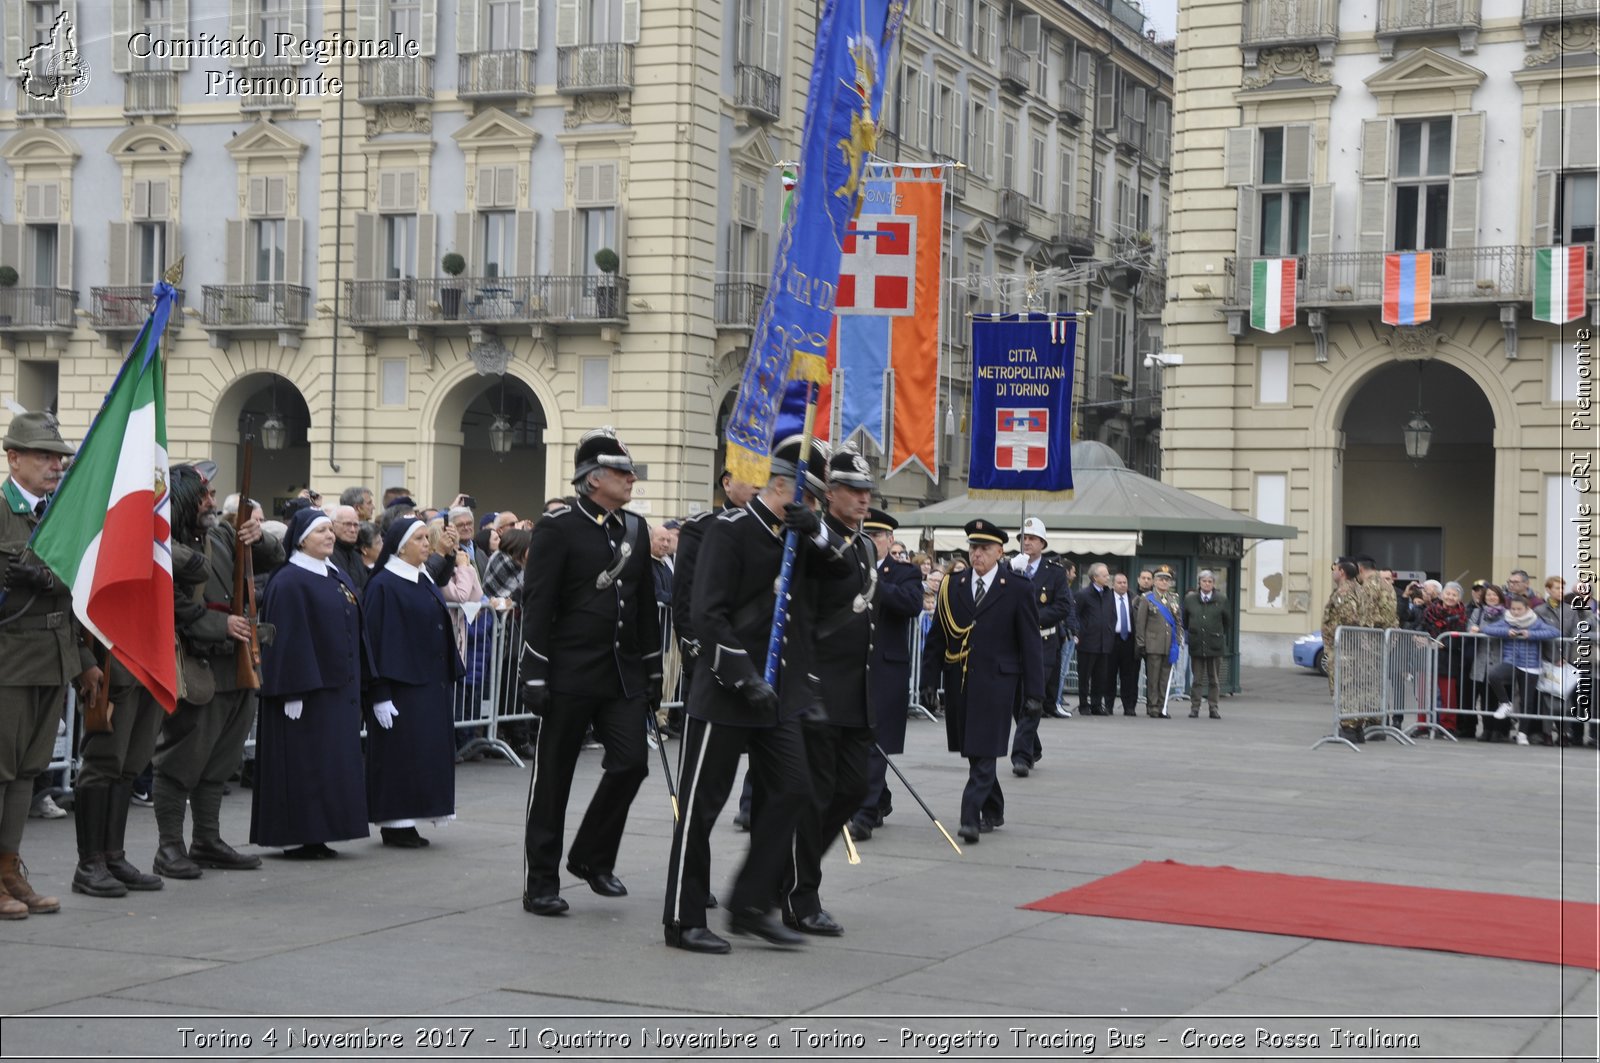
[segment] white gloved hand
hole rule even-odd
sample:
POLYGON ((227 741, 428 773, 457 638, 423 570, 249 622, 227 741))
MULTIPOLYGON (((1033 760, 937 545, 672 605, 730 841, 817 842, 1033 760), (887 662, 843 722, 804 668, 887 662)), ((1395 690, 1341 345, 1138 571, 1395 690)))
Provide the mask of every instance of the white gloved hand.
POLYGON ((1023 553, 1019 553, 1011 559, 1011 566, 1015 572, 1025 572, 1029 565, 1029 559, 1027 555, 1023 553))
POLYGON ((284 711, 287 718, 291 720, 297 720, 301 718, 303 707, 303 700, 299 699, 296 699, 285 702, 284 711))
POLYGON ((394 720, 398 715, 398 711, 392 699, 374 704, 373 711, 379 725, 385 729, 392 729, 394 720))

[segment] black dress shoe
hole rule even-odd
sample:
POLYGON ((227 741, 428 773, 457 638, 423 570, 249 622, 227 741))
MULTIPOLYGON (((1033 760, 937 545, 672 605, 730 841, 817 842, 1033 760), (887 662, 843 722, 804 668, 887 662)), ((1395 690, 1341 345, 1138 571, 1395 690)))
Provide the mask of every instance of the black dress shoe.
POLYGON ((581 865, 567 863, 567 871, 585 880, 593 892, 604 897, 623 897, 629 895, 626 887, 615 875, 608 872, 595 872, 581 865))
POLYGON ((414 827, 398 828, 387 828, 380 828, 382 843, 387 846, 410 849, 416 849, 424 847, 430 844, 428 839, 422 837, 414 827))
POLYGON ((313 843, 283 850, 283 856, 288 859, 299 860, 318 860, 331 859, 337 857, 338 853, 325 844, 321 843, 313 843))
POLYGON ((1011 768, 1013 775, 1020 778, 1024 777, 1028 777, 1031 767, 1025 760, 1013 759, 1011 763, 1011 768))
POLYGON ((729 911, 729 929, 733 934, 759 937, 771 944, 791 947, 803 944, 804 939, 802 935, 787 928, 769 913, 754 909, 747 909, 740 911, 729 911))
POLYGON ((548 895, 533 897, 524 894, 523 903, 524 910, 532 914, 544 916, 555 916, 565 913, 568 909, 568 903, 558 895, 548 895))
POLYGON ((731 950, 730 943, 705 927, 687 927, 665 926, 664 931, 665 942, 668 946, 694 952, 709 954, 728 954, 731 950))
POLYGON ((719 904, 718 900, 714 894, 708 892, 706 896, 706 902, 705 906, 708 910, 718 908, 719 904))
POLYGON ((964 824, 958 830, 958 836, 961 840, 970 844, 978 844, 980 831, 978 827, 964 824))
POLYGON ((870 840, 875 828, 866 821, 865 817, 859 815, 846 824, 851 837, 854 841, 859 842, 870 840))
POLYGON ((239 853, 221 838, 213 840, 196 839, 189 848, 189 856, 199 867, 227 870, 253 870, 261 867, 261 858, 257 855, 239 853))
POLYGON ((797 918, 785 910, 782 921, 786 927, 806 934, 835 937, 843 936, 844 928, 834 920, 826 910, 820 910, 816 913, 797 918))
POLYGON ((742 811, 735 814, 733 821, 734 825, 738 830, 748 832, 750 829, 750 816, 746 813, 742 811))
POLYGON ((203 873, 199 865, 191 860, 182 842, 161 845, 154 857, 153 872, 161 877, 187 880, 200 878, 203 873))

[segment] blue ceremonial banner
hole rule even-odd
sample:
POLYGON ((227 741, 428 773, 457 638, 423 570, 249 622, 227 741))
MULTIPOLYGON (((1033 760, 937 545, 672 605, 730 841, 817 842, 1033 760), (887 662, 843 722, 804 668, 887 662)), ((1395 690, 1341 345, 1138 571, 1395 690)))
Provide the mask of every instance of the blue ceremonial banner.
POLYGON ((975 318, 972 325, 973 383, 969 496, 976 498, 1015 499, 1071 498, 1073 486, 1070 463, 1073 377, 1077 329, 1075 315, 1025 314, 975 318))
POLYGON ((736 479, 762 485, 768 478, 772 443, 785 411, 799 432, 810 383, 827 384, 826 347, 832 324, 845 230, 859 209, 865 166, 876 143, 876 116, 880 114, 889 60, 904 14, 904 0, 827 0, 819 23, 801 144, 799 173, 791 210, 780 235, 767 294, 756 322, 749 356, 727 429, 727 466, 736 479))

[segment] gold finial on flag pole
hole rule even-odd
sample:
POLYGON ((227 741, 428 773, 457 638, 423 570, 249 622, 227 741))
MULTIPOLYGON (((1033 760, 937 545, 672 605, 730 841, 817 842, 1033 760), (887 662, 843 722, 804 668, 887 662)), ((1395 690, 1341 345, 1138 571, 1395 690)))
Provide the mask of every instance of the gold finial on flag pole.
POLYGON ((164 272, 164 278, 165 282, 175 287, 181 283, 184 273, 185 260, 186 256, 181 256, 178 260, 164 272))

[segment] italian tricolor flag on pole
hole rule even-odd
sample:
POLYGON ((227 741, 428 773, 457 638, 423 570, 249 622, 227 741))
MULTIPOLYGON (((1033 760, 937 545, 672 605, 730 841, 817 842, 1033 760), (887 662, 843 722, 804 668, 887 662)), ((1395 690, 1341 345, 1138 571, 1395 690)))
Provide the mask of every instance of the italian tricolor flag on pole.
POLYGON ((1582 317, 1586 309, 1586 248, 1582 246, 1541 248, 1535 249, 1535 272, 1533 318, 1539 321, 1560 324, 1582 317))
POLYGON ((1295 326, 1297 306, 1296 272, 1298 260, 1294 258, 1256 259, 1252 264, 1251 303, 1251 327, 1270 334, 1295 326))
POLYGON ((32 539, 31 550, 72 588, 74 612, 87 629, 103 642, 169 713, 177 707, 177 681, 164 383, 159 346, 177 291, 164 282, 156 287, 156 303, 32 539))

